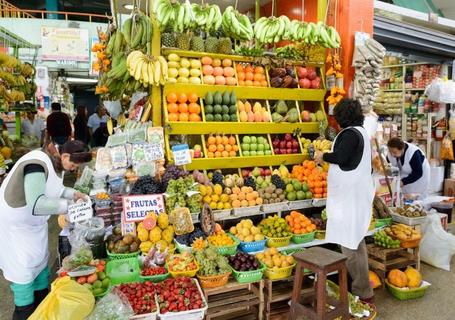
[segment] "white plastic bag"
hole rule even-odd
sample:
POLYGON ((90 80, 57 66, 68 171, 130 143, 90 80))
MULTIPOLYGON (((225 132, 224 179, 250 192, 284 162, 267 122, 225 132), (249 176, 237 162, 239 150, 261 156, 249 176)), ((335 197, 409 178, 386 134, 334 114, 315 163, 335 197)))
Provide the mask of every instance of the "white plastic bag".
POLYGON ((455 83, 451 80, 447 80, 439 78, 433 80, 430 85, 426 88, 425 93, 431 101, 442 103, 455 103, 455 83))
POLYGON ((455 236, 446 232, 442 227, 440 217, 436 214, 432 214, 430 213, 426 219, 426 223, 422 225, 423 237, 420 244, 420 250, 421 260, 431 265, 444 270, 450 271, 451 256, 455 254, 455 236))

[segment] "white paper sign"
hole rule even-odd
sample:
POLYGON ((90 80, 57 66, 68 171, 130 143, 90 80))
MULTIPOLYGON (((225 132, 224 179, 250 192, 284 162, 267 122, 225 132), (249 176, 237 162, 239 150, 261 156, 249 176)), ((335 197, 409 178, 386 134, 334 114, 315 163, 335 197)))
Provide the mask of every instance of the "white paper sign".
POLYGON ((82 202, 73 204, 72 204, 68 206, 68 215, 70 223, 78 222, 83 221, 90 219, 93 215, 92 202, 90 200, 82 202))
POLYGON ((173 156, 175 165, 184 165, 189 164, 192 162, 191 155, 189 150, 189 146, 186 144, 180 144, 172 147, 173 156))
POLYGON ((152 194, 148 195, 124 196, 123 199, 123 204, 122 221, 127 222, 131 222, 142 221, 146 217, 148 213, 153 212, 158 215, 165 212, 165 206, 163 196, 162 194, 152 194))

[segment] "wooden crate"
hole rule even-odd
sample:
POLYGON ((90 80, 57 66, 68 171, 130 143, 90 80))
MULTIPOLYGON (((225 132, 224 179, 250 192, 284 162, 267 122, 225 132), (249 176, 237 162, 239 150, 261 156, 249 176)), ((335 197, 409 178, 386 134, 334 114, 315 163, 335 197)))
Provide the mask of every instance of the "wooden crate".
POLYGON ((420 267, 420 257, 419 248, 409 249, 400 248, 396 249, 388 249, 377 246, 374 244, 367 244, 369 268, 373 271, 376 272, 381 279, 383 284, 388 272, 389 271, 396 268, 404 268, 408 266, 415 266, 418 270, 420 267))
MULTIPOLYGON (((283 279, 275 280, 264 279, 264 319, 269 320, 277 317, 277 316, 285 314, 289 312, 289 306, 288 302, 291 300, 294 283, 294 276, 283 279)), ((313 283, 308 277, 304 277, 303 283, 302 294, 308 293, 309 291, 314 292, 313 283)), ((307 275, 311 273, 306 273, 307 275)))
POLYGON ((248 319, 252 316, 256 319, 261 320, 263 319, 263 311, 264 305, 263 288, 264 284, 263 280, 258 282, 241 284, 232 279, 225 286, 217 288, 204 289, 204 294, 209 306, 206 317, 207 320, 214 319, 239 319, 237 312, 243 313, 246 317, 249 313, 248 319))

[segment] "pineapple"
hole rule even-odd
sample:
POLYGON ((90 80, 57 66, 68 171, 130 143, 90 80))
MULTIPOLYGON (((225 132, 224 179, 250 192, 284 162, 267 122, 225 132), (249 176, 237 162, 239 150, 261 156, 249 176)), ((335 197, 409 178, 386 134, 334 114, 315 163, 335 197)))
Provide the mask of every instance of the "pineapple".
POLYGON ((167 47, 175 47, 176 45, 176 41, 174 33, 172 29, 171 28, 167 28, 162 34, 161 39, 162 46, 167 47))
POLYGON ((205 51, 208 52, 212 53, 216 53, 218 48, 218 39, 216 36, 210 35, 208 36, 207 37, 205 43, 205 51))
POLYGON ((176 39, 176 47, 182 50, 189 50, 190 48, 190 43, 191 37, 189 33, 178 33, 176 39))
POLYGON ((203 52, 204 52, 205 48, 204 45, 204 41, 200 33, 201 32, 197 32, 191 39, 191 44, 190 48, 192 51, 203 52))
POLYGON ((232 54, 232 43, 231 39, 227 37, 222 37, 224 38, 220 38, 217 48, 217 52, 221 54, 232 54))

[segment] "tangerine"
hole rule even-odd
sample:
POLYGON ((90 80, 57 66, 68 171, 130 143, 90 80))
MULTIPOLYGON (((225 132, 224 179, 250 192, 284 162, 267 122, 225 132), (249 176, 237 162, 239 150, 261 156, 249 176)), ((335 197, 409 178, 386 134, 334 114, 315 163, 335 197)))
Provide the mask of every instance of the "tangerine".
POLYGON ((216 140, 216 144, 221 144, 222 142, 222 137, 219 135, 218 134, 215 138, 216 140))
POLYGON ((202 120, 199 114, 195 113, 190 113, 189 117, 189 121, 192 122, 200 122, 202 120))
POLYGON ((230 151, 229 154, 230 157, 236 157, 237 153, 236 155, 236 151, 230 151))
POLYGON ((217 150, 220 152, 224 151, 224 145, 222 144, 218 144, 217 146, 217 150))
POLYGON ((216 142, 216 138, 213 136, 209 136, 208 140, 207 141, 208 144, 210 145, 214 145, 216 142))
POLYGON ((217 149, 216 145, 214 144, 212 144, 208 146, 208 150, 211 152, 215 152, 217 149))
POLYGON ((263 74, 264 72, 264 68, 260 66, 256 66, 254 69, 254 73, 259 74, 263 74))
POLYGON ((170 103, 176 103, 178 99, 178 97, 176 93, 172 92, 167 95, 167 102, 170 103))
POLYGON ((222 157, 221 156, 221 152, 217 151, 214 153, 215 157, 216 158, 222 157))
POLYGON ((197 94, 196 93, 192 93, 188 95, 188 100, 190 103, 194 103, 198 101, 199 98, 197 94))
POLYGON ((185 103, 180 103, 178 106, 180 114, 181 113, 188 113, 188 105, 185 103))
POLYGON ((179 121, 184 122, 188 122, 189 120, 189 114, 187 113, 180 113, 179 116, 179 121))
POLYGON ((198 114, 200 113, 200 109, 201 109, 199 105, 196 103, 193 102, 188 105, 188 111, 193 114, 198 114))
POLYGON ((168 115, 169 121, 174 122, 179 121, 179 114, 177 113, 169 113, 168 115))
POLYGON ((212 152, 208 152, 207 154, 208 158, 214 158, 214 153, 212 152))
POLYGON ((188 98, 186 94, 184 93, 180 93, 178 97, 178 101, 181 103, 186 103, 188 100, 188 98))
POLYGON ((229 139, 229 144, 233 146, 234 145, 236 144, 236 140, 234 136, 230 136, 229 139))
POLYGON ((221 157, 229 157, 229 152, 225 150, 226 151, 222 151, 221 155, 223 156, 221 157))
POLYGON ((171 113, 178 113, 178 105, 175 103, 168 103, 167 108, 168 112, 171 113))

